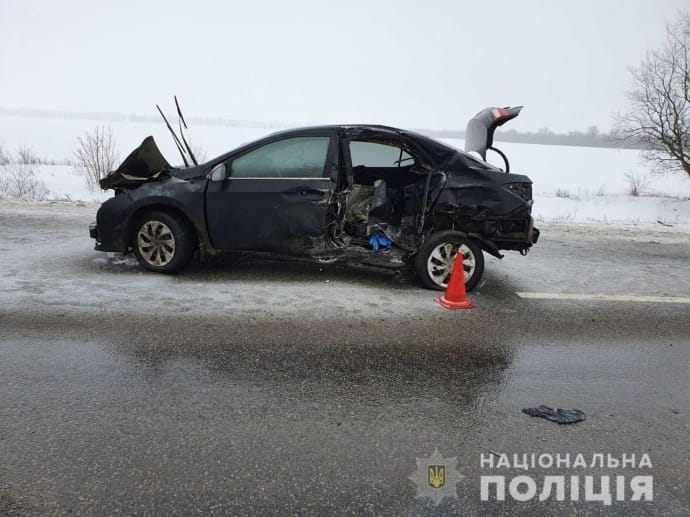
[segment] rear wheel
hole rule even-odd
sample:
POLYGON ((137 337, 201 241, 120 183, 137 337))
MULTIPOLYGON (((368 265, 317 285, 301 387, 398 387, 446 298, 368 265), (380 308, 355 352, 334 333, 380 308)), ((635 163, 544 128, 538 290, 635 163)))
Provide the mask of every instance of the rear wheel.
POLYGON ((415 265, 417 274, 422 284, 427 288, 441 291, 446 289, 455 264, 458 252, 462 253, 466 291, 472 290, 481 279, 484 269, 484 258, 480 248, 462 233, 455 231, 443 231, 431 235, 425 242, 418 252, 415 265))
POLYGON ((189 262, 193 254, 196 243, 196 236, 193 228, 186 220, 163 211, 152 211, 141 217, 135 227, 135 233, 133 237, 133 245, 135 254, 140 264, 145 268, 152 271, 166 273, 175 273, 184 268, 189 262))

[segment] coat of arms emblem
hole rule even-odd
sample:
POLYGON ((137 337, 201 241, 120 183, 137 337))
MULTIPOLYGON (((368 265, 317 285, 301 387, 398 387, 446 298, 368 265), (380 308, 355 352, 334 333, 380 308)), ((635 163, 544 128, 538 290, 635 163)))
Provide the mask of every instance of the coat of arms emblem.
POLYGON ((428 483, 432 488, 437 489, 442 488, 445 484, 445 477, 446 465, 427 465, 428 473, 428 483))
POLYGON ((408 478, 417 485, 417 497, 421 499, 427 497, 431 499, 435 504, 439 504, 444 497, 457 497, 456 484, 464 477, 457 472, 456 468, 457 460, 455 457, 451 458, 443 458, 436 448, 433 453, 429 458, 420 457, 416 458, 417 470, 408 478))

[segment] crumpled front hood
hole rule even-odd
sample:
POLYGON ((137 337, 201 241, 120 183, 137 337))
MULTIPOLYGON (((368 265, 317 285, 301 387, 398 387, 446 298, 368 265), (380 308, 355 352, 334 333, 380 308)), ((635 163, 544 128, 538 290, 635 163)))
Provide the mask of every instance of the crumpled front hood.
POLYGON ((116 170, 111 172, 104 178, 100 181, 100 185, 103 190, 117 187, 130 186, 134 186, 151 180, 157 178, 163 173, 170 173, 171 167, 160 151, 152 136, 149 136, 143 140, 140 146, 130 153, 116 170))

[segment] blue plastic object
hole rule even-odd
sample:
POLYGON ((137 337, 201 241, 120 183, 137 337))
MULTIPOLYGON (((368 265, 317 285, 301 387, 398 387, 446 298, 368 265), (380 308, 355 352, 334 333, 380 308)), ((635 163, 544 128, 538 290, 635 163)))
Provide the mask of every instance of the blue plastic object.
POLYGON ((369 243, 372 247, 374 251, 378 252, 381 247, 385 248, 390 250, 392 246, 392 242, 387 238, 381 234, 375 233, 369 238, 369 243))

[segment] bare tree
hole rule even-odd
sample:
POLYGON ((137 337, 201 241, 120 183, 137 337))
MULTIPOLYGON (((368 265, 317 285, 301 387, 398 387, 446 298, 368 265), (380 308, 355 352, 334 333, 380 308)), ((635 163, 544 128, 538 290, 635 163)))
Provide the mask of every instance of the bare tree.
POLYGON ((9 164, 11 159, 11 157, 1 146, 0 148, 0 166, 9 164))
POLYGON ((21 146, 17 151, 17 163, 29 165, 32 164, 40 164, 41 160, 31 148, 26 146, 21 146))
POLYGON ((113 134, 111 127, 97 126, 92 133, 86 132, 83 137, 78 137, 78 147, 75 153, 75 163, 74 168, 77 173, 84 177, 89 191, 94 192, 99 186, 99 181, 107 175, 110 171, 114 169, 117 162, 117 156, 113 134))
POLYGON ((628 94, 631 107, 628 113, 617 116, 617 128, 624 139, 633 141, 644 146, 643 156, 659 171, 685 172, 690 177, 690 12, 681 12, 675 22, 666 25, 666 40, 661 48, 649 51, 639 68, 630 69, 634 85, 628 94))
POLYGON ((634 197, 638 197, 646 193, 648 189, 649 185, 649 178, 643 175, 638 175, 632 172, 633 171, 629 171, 624 175, 628 183, 628 193, 634 197))
POLYGON ((5 196, 13 198, 32 201, 45 199, 50 193, 43 182, 37 177, 35 169, 30 164, 20 163, 11 163, 0 168, 0 197, 5 196))

